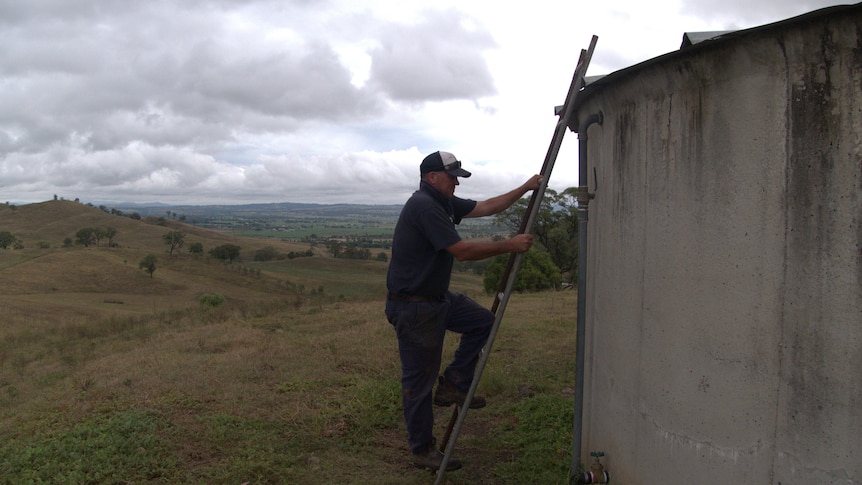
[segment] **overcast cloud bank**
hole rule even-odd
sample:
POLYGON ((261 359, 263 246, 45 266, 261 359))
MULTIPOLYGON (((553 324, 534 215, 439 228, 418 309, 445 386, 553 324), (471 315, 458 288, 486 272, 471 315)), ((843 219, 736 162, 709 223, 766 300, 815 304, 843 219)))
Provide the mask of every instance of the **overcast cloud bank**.
MULTIPOLYGON (((454 152, 476 176, 464 181, 458 194, 482 199, 512 188, 540 169, 554 126, 553 107, 563 102, 579 50, 587 47, 591 34, 601 37, 589 74, 607 73, 678 48, 683 31, 741 29, 796 15, 837 2, 787 0, 660 2, 621 1, 608 6, 541 1, 524 6, 478 1, 443 2, 262 0, 238 2, 228 0, 99 2, 78 0, 0 1, 0 165, 0 199, 20 203, 48 200, 55 194, 68 199, 185 204, 276 202, 351 203, 401 203, 418 185, 418 164, 427 153, 440 149, 454 152)), ((573 136, 565 144, 550 184, 559 190, 577 184, 573 136)))

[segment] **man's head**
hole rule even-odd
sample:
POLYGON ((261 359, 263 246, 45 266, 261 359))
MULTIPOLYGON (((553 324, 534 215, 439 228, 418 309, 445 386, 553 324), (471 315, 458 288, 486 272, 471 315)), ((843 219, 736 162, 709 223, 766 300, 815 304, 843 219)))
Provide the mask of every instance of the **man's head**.
POLYGON ((450 198, 454 196, 455 186, 459 185, 458 177, 470 177, 471 173, 461 168, 461 163, 452 153, 441 151, 437 151, 425 157, 420 166, 420 171, 422 179, 434 187, 446 197, 450 198))
POLYGON ((420 173, 423 175, 427 173, 444 171, 451 175, 458 177, 470 177, 472 173, 461 168, 461 163, 452 153, 443 151, 437 151, 425 157, 420 166, 420 173))

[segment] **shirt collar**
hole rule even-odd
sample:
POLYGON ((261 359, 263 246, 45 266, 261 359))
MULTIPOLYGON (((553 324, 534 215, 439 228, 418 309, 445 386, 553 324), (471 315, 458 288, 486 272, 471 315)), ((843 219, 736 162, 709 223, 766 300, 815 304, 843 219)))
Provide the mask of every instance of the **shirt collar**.
POLYGON ((454 211, 451 200, 447 198, 434 187, 430 184, 423 180, 420 183, 420 191, 428 194, 445 208, 448 214, 451 216, 454 214, 454 211))

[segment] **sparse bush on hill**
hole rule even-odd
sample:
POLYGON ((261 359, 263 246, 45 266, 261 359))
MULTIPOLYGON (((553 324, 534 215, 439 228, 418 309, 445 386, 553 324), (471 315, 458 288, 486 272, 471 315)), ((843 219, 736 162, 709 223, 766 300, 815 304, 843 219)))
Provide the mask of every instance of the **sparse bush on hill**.
POLYGON ((311 257, 315 254, 314 253, 312 249, 310 249, 304 252, 302 252, 296 251, 298 252, 291 251, 287 254, 287 258, 289 259, 293 259, 303 257, 311 257))
POLYGON ((76 242, 81 245, 85 247, 89 247, 91 245, 97 245, 96 234, 94 228, 82 228, 77 231, 76 236, 76 242))
POLYGON ((116 244, 113 241, 117 234, 117 230, 112 227, 103 228, 93 227, 86 227, 78 230, 76 234, 76 242, 84 247, 95 246, 99 246, 100 241, 105 238, 108 238, 108 247, 112 247, 116 244))
POLYGON ((271 246, 266 246, 263 248, 259 249, 255 252, 254 259, 256 261, 262 261, 260 262, 271 261, 277 259, 281 259, 281 256, 277 249, 271 246))
POLYGON ((143 269, 150 274, 151 278, 153 277, 153 273, 155 272, 157 259, 155 255, 151 254, 148 254, 140 261, 139 266, 140 269, 143 269))
POLYGON ((188 248, 188 252, 192 254, 197 256, 201 254, 203 254, 204 250, 203 244, 199 242, 194 242, 196 243, 191 243, 188 248))
POLYGON ((343 252, 341 257, 348 259, 353 259, 366 260, 371 259, 371 251, 366 248, 362 248, 354 246, 347 246, 343 252))
POLYGON ((310 257, 314 255, 313 250, 310 249, 306 251, 291 251, 286 254, 280 252, 275 248, 271 246, 267 246, 256 251, 254 257, 255 261, 263 262, 276 260, 293 259, 301 257, 310 257))
POLYGON ((167 246, 169 251, 169 255, 172 256, 174 250, 181 248, 184 244, 184 233, 180 231, 170 231, 163 235, 163 243, 167 246))
POLYGON ((199 302, 201 306, 208 307, 217 307, 225 303, 227 299, 223 296, 218 294, 205 294, 200 297, 199 302))
POLYGON ((161 226, 167 226, 167 220, 163 217, 148 216, 142 219, 144 223, 151 224, 161 226))
POLYGON ((371 259, 371 252, 369 249, 360 247, 354 243, 348 244, 335 239, 332 239, 326 242, 326 246, 330 253, 336 258, 351 259, 366 260, 371 259))
POLYGON ((233 244, 223 244, 210 250, 209 253, 212 257, 231 263, 235 260, 239 258, 241 247, 233 244))
POLYGON ((14 244, 17 239, 11 232, 5 231, 0 231, 0 248, 5 249, 14 244))
POLYGON ((334 258, 339 258, 343 249, 344 245, 341 241, 335 240, 328 240, 326 244, 327 249, 334 258))
POLYGON ((108 246, 110 247, 114 247, 116 243, 112 240, 116 237, 117 234, 117 230, 115 228, 111 227, 106 227, 104 232, 104 236, 108 239, 108 246))

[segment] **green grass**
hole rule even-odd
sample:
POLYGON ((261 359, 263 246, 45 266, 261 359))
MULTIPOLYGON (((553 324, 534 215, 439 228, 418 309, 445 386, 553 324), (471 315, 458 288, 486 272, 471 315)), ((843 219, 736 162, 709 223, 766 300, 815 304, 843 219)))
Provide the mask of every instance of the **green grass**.
POLYGON ((157 413, 139 409, 132 409, 105 415, 97 414, 75 423, 45 423, 25 436, 7 438, 0 449, 0 476, 12 483, 48 483, 57 484, 114 483, 130 480, 153 480, 162 477, 170 470, 176 468, 176 459, 172 455, 166 439, 159 434, 159 428, 171 425, 169 421, 157 413))
POLYGON ((558 431, 572 426, 574 413, 572 400, 562 396, 542 394, 511 405, 509 415, 511 420, 506 422, 498 429, 499 439, 506 447, 519 450, 518 454, 512 461, 499 465, 497 472, 512 483, 565 483, 559 478, 568 476, 572 442, 570 437, 558 431))

